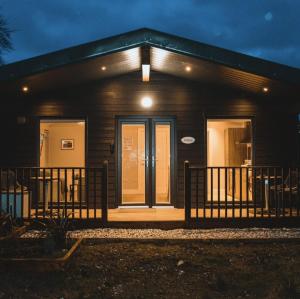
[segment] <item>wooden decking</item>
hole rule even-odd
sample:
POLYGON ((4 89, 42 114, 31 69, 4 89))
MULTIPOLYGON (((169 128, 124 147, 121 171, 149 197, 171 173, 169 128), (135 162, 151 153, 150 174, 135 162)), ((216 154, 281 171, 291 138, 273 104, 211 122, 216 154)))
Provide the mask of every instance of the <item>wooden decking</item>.
MULTIPOLYGON (((184 221, 185 213, 185 209, 171 208, 118 208, 116 209, 108 209, 108 222, 161 222, 184 221)), ((254 209, 248 208, 248 214, 246 208, 241 209, 237 208, 233 209, 213 209, 198 209, 198 215, 199 219, 211 218, 215 219, 222 218, 220 219, 229 218, 235 219, 240 218, 263 218, 274 217, 276 216, 271 210, 270 213, 266 211, 261 212, 261 209, 257 209, 255 214, 254 209)), ((70 218, 79 219, 101 219, 101 209, 82 209, 80 214, 80 209, 74 209, 74 213, 72 215, 72 209, 68 209, 67 213, 70 215, 70 218)), ((196 209, 191 209, 191 217, 196 218, 196 209)), ((44 215, 42 210, 38 210, 38 218, 43 218, 44 215)), ((36 210, 31 210, 31 218, 36 218, 36 210)), ((292 216, 297 216, 296 210, 293 209, 292 216)), ((285 216, 290 216, 289 211, 285 210, 285 216)), ((56 208, 52 210, 53 214, 56 212, 56 208)), ((45 214, 49 217, 49 212, 45 214)))

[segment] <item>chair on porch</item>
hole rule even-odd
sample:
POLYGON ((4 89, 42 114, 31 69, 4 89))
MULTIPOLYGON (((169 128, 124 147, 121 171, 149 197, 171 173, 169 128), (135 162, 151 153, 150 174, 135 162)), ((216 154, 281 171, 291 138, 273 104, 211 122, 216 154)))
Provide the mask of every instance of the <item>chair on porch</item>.
POLYGON ((269 190, 273 192, 272 200, 271 198, 273 209, 278 212, 283 214, 283 210, 287 210, 284 212, 288 212, 290 209, 295 208, 300 205, 300 175, 297 171, 293 170, 287 174, 282 184, 278 184, 275 186, 271 186, 269 190))

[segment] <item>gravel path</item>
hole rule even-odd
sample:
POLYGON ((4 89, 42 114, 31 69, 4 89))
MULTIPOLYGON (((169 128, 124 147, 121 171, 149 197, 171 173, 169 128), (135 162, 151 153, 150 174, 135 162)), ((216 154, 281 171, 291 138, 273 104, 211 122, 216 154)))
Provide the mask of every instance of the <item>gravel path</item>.
MULTIPOLYGON (((238 229, 188 229, 161 230, 159 229, 115 229, 105 228, 103 229, 86 229, 69 232, 69 236, 73 238, 105 238, 116 239, 120 238, 131 239, 283 239, 293 239, 300 238, 300 228, 291 228, 269 229, 260 228, 238 229)), ((36 231, 29 231, 21 237, 28 238, 40 236, 40 232, 36 231)))

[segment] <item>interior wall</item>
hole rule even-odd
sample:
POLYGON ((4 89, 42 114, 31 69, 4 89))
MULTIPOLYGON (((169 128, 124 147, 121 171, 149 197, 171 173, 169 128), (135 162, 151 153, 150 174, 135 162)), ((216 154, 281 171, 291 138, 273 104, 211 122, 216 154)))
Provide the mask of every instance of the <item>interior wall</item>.
POLYGON ((84 122, 76 122, 41 122, 40 127, 40 134, 43 135, 44 142, 42 150, 40 154, 40 167, 85 167, 85 126, 84 122), (66 150, 61 148, 61 139, 74 139, 74 149, 66 150))
POLYGON ((229 128, 245 128, 245 124, 246 124, 244 120, 230 121, 232 120, 208 120, 207 125, 208 134, 207 135, 208 138, 207 143, 207 162, 208 166, 228 166, 225 163, 225 130, 229 128))

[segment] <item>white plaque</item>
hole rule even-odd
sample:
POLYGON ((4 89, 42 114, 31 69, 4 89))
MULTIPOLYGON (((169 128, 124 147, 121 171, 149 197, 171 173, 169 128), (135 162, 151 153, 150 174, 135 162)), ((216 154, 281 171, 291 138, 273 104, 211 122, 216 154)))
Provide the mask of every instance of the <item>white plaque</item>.
POLYGON ((185 144, 191 144, 195 142, 195 138, 190 136, 186 136, 186 137, 181 138, 181 142, 185 144))

